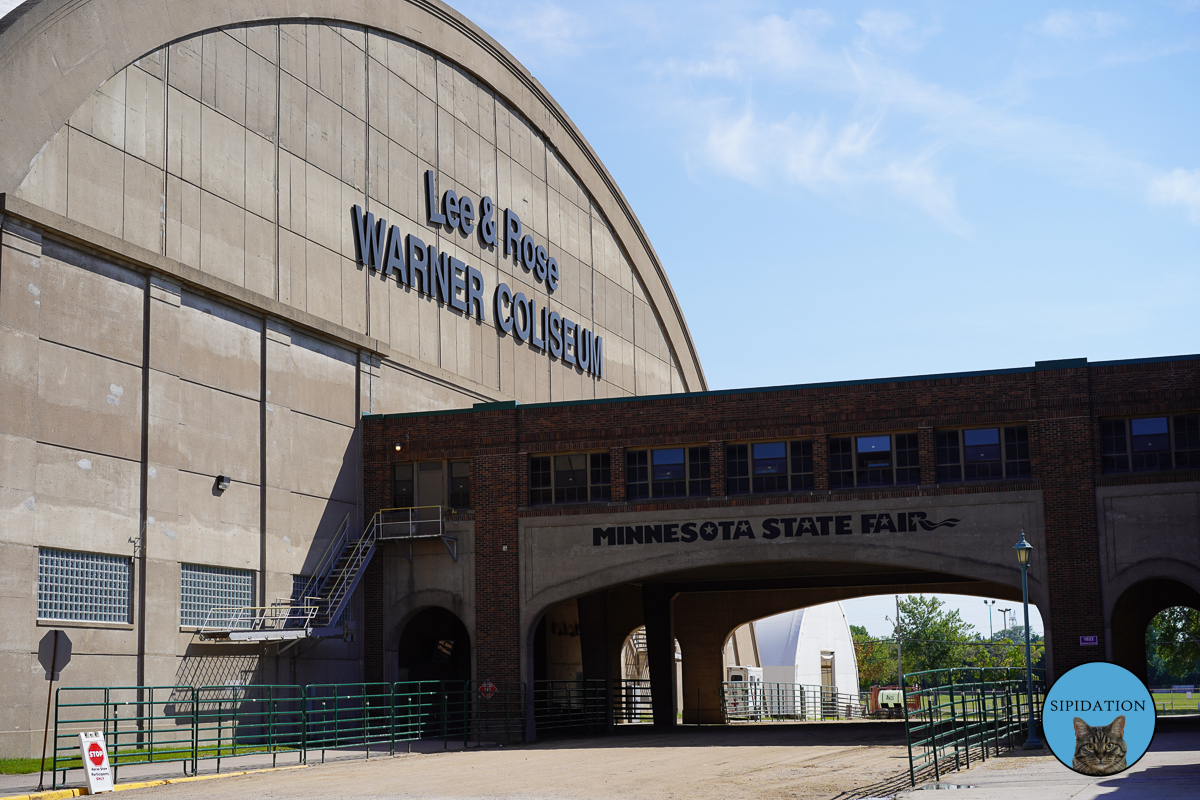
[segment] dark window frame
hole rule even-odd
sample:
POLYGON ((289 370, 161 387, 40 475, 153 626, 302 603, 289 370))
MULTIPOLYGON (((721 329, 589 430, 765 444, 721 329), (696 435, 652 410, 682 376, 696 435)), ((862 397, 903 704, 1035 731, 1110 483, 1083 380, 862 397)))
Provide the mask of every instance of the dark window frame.
POLYGON ((1101 473, 1106 474, 1131 474, 1200 469, 1200 412, 1100 419, 1101 455, 1101 473), (1166 420, 1166 434, 1134 433, 1134 422, 1166 420), (1164 436, 1166 447, 1153 450, 1144 448, 1138 453, 1138 437, 1145 446, 1148 436, 1164 436))
POLYGON ((555 505, 594 502, 608 502, 611 498, 611 454, 606 451, 572 451, 531 454, 528 459, 529 490, 528 505, 555 505), (582 458, 582 464, 574 465, 568 470, 559 470, 562 458, 582 458), (578 482, 565 486, 561 481, 566 472, 574 473, 578 482))
POLYGON ((726 444, 726 495, 775 494, 811 491, 816 487, 812 453, 813 439, 788 439, 726 444), (765 453, 760 457, 756 457, 756 448, 764 449, 775 444, 782 446, 782 457, 765 453))
POLYGON ((691 497, 707 497, 711 494, 710 471, 710 454, 708 445, 680 445, 665 447, 626 450, 626 500, 631 501, 669 499, 685 499, 691 497), (681 461, 656 461, 655 454, 673 454, 679 451, 681 461))
POLYGON ((831 437, 827 440, 829 457, 829 489, 864 489, 912 486, 920 484, 920 457, 918 432, 914 431, 902 431, 894 433, 876 433, 831 437), (883 464, 880 456, 884 451, 859 450, 862 442, 887 437, 887 465, 883 464), (873 459, 872 452, 877 454, 873 459))
POLYGON ((1028 423, 1011 425, 971 426, 934 429, 935 476, 937 484, 995 482, 1032 479, 1031 451, 1028 423), (996 431, 996 442, 978 441, 968 444, 968 433, 992 431, 996 431))

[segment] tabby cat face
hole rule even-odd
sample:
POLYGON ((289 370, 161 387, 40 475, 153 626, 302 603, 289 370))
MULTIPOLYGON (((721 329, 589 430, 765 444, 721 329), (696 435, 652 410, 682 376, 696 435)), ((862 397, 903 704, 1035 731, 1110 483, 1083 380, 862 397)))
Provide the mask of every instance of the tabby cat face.
POLYGON ((1078 717, 1074 718, 1074 725, 1076 736, 1076 747, 1072 767, 1075 771, 1089 775, 1106 775, 1118 773, 1126 768, 1126 754, 1127 748, 1123 738, 1125 716, 1121 715, 1105 726, 1091 726, 1078 717))

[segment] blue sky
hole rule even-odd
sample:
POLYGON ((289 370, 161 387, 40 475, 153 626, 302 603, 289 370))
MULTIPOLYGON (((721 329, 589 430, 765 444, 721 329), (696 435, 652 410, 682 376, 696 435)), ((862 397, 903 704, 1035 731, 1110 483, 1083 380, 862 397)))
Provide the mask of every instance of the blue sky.
MULTIPOLYGON (((1024 366, 1045 359, 1086 357, 1094 361, 1199 352, 1200 339, 1200 1, 1093 4, 974 3, 832 4, 638 2, 575 3, 457 0, 452 4, 522 60, 571 116, 615 177, 650 236, 680 298, 712 389, 1024 366)), ((879 635, 890 633, 895 600, 888 596, 847 602, 848 617, 879 635)), ((988 610, 979 597, 942 596, 982 633, 988 630, 988 610)), ((1035 608, 1032 628, 1043 630, 1035 608)))
POLYGON ((712 389, 1023 366, 1044 359, 1082 357, 1098 361, 1200 351, 1197 299, 1200 274, 1200 2, 1079 5, 913 3, 904 5, 638 2, 576 3, 458 0, 452 4, 491 34, 529 68, 580 127, 623 189, 657 249, 683 306, 712 389))

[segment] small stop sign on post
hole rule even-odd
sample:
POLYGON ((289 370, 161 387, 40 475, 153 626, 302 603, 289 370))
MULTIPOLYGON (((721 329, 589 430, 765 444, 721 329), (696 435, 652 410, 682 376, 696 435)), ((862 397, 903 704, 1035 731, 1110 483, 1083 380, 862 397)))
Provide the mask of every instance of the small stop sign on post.
POLYGON ((485 700, 490 700, 497 691, 496 685, 490 681, 484 681, 479 687, 479 691, 485 700))

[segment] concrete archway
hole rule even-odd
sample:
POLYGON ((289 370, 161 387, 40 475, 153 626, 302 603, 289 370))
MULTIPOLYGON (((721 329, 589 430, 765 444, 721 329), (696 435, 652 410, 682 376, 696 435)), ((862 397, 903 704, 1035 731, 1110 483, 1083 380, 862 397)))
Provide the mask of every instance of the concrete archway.
POLYGON ((1145 641, 1146 629, 1155 615, 1168 608, 1182 606, 1200 609, 1200 592, 1195 587, 1171 578, 1152 578, 1140 582, 1130 587, 1119 597, 1114 606, 1111 618, 1111 632, 1114 662, 1132 672, 1144 681, 1148 681, 1147 656, 1145 641))

